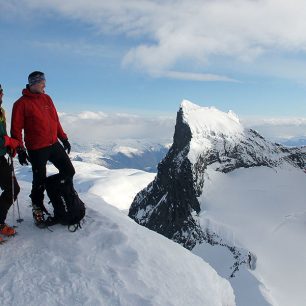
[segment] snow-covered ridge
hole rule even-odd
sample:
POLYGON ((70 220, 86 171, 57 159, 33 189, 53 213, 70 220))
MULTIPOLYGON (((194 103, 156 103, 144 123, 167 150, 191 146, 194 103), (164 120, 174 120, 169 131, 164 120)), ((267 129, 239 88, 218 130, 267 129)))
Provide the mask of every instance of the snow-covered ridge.
POLYGON ((195 104, 187 100, 183 100, 181 104, 181 108, 183 113, 183 118, 184 122, 188 124, 191 130, 192 134, 193 141, 200 141, 204 136, 211 135, 223 135, 226 137, 236 137, 244 132, 244 128, 240 123, 237 115, 231 111, 227 113, 223 112, 219 110, 214 107, 202 107, 195 104))
MULTIPOLYGON (((123 306, 165 306, 184 306, 188 305, 201 306, 235 306, 235 298, 228 280, 222 278, 204 261, 178 245, 161 236, 138 225, 117 209, 107 204, 95 191, 101 175, 117 175, 120 179, 121 173, 90 164, 74 162, 76 173, 74 181, 76 190, 87 206, 86 222, 81 229, 74 233, 69 232, 66 226, 54 225, 51 231, 40 229, 34 226, 28 196, 31 186, 31 174, 30 167, 17 167, 16 172, 21 188, 19 199, 21 214, 24 222, 18 225, 18 235, 11 239, 5 244, 0 246, 0 280, 1 286, 0 305, 11 306, 27 305, 36 306, 41 305, 56 306, 60 305, 123 306)), ((48 167, 49 175, 56 170, 52 167, 48 167)), ((11 221, 12 211, 7 220, 11 221)))
POLYGON ((245 138, 245 131, 239 120, 238 116, 231 111, 227 113, 221 111, 213 107, 201 107, 187 100, 183 100, 181 104, 180 110, 182 113, 182 118, 183 124, 186 124, 190 130, 191 134, 188 157, 191 163, 195 165, 202 155, 210 155, 217 151, 222 155, 222 151, 228 151, 238 143, 245 138))
MULTIPOLYGON (((290 153, 289 149, 273 143, 267 140, 252 129, 245 129, 240 122, 238 117, 234 112, 230 111, 226 113, 219 110, 214 107, 202 107, 185 100, 181 103, 182 121, 190 129, 191 134, 188 151, 188 157, 194 168, 193 170, 197 173, 197 162, 204 159, 209 160, 208 164, 215 163, 215 167, 221 171, 227 172, 240 167, 249 167, 259 165, 275 166, 285 161, 291 161, 287 158, 290 153)), ((292 149, 293 154, 300 151, 292 149)))

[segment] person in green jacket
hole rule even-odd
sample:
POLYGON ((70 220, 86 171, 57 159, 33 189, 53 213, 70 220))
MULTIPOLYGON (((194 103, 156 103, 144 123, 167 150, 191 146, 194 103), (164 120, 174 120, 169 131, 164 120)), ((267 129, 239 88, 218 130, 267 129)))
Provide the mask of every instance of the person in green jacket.
POLYGON ((19 141, 12 138, 7 135, 6 124, 5 112, 2 107, 3 89, 0 83, 0 188, 3 190, 0 196, 0 242, 4 241, 1 235, 6 236, 13 236, 16 232, 14 228, 10 226, 8 226, 5 222, 7 215, 9 209, 13 203, 17 198, 20 188, 15 176, 13 176, 12 167, 9 163, 6 157, 7 152, 12 158, 16 154, 16 150, 20 145, 19 141))

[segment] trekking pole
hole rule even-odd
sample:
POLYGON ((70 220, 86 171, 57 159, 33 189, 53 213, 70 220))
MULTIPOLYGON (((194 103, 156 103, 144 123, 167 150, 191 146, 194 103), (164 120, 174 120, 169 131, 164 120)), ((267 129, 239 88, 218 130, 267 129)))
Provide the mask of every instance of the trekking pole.
POLYGON ((13 171, 12 173, 12 200, 13 212, 12 216, 13 220, 12 219, 12 224, 14 228, 16 227, 15 224, 15 211, 14 196, 14 182, 13 171))
MULTIPOLYGON (((12 174, 12 193, 13 209, 13 216, 14 214, 14 207, 15 203, 14 199, 15 197, 15 182, 16 178, 14 168, 13 160, 13 156, 10 156, 11 160, 12 174)), ((19 205, 18 200, 18 196, 17 194, 16 200, 18 215, 18 219, 16 221, 19 223, 23 222, 24 220, 21 218, 20 213, 19 205)))

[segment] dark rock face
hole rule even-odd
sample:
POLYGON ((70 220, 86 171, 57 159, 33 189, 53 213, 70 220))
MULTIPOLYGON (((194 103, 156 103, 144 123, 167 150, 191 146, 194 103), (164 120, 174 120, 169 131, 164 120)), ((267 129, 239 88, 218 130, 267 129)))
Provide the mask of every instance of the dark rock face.
POLYGON ((193 212, 200 213, 200 207, 194 185, 192 166, 187 156, 189 149, 189 145, 191 138, 191 132, 189 126, 183 122, 181 109, 178 113, 173 144, 165 158, 158 164, 158 173, 154 181, 148 187, 137 194, 130 208, 129 215, 132 218, 138 223, 147 227, 173 240, 182 244, 190 250, 195 246, 194 241, 201 241, 203 235, 201 229, 192 216, 193 212))
POLYGON ((206 168, 210 165, 217 171, 226 173, 242 167, 247 167, 261 166, 274 167, 283 163, 289 163, 295 167, 305 168, 305 157, 299 149, 290 149, 268 142, 254 130, 245 131, 243 135, 234 140, 222 134, 217 135, 213 132, 202 136, 212 144, 208 149, 203 148, 202 152, 197 152, 196 159, 191 162, 188 156, 192 139, 192 133, 189 124, 184 121, 183 110, 181 108, 177 114, 173 144, 165 158, 159 163, 157 177, 147 187, 137 194, 129 210, 129 216, 138 223, 167 237, 181 244, 188 249, 192 249, 196 244, 210 239, 197 221, 197 215, 200 211, 200 205, 197 198, 201 195, 204 185, 206 168))

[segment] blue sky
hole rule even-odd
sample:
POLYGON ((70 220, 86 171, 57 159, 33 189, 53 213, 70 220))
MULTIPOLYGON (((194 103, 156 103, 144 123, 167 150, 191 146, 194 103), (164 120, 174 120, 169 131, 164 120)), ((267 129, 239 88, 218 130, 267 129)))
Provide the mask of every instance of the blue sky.
POLYGON ((68 0, 64 1, 12 0, 0 2, 1 77, 0 81, 5 90, 5 103, 9 108, 19 96, 26 83, 28 74, 34 70, 44 71, 47 78, 47 93, 51 95, 59 111, 72 113, 84 111, 127 112, 145 115, 175 115, 181 101, 187 99, 203 106, 214 106, 225 111, 231 109, 240 116, 277 117, 305 117, 306 111, 306 2, 301 0, 288 1, 280 0, 192 0, 188 1, 172 0, 137 0, 115 0, 111 1, 97 0, 68 0))

